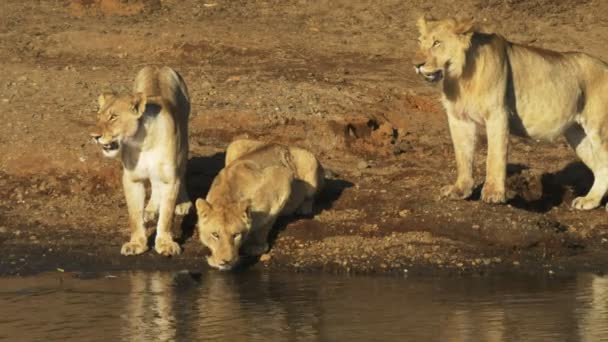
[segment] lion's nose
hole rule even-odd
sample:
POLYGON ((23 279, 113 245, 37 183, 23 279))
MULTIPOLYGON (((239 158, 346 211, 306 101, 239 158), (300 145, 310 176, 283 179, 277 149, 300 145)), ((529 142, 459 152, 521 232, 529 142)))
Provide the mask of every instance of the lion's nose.
POLYGON ((90 133, 91 138, 96 142, 99 142, 99 138, 100 139, 102 135, 98 133, 90 133))
POLYGON ((420 69, 423 65, 424 67, 425 62, 414 62, 414 65, 416 69, 420 69))

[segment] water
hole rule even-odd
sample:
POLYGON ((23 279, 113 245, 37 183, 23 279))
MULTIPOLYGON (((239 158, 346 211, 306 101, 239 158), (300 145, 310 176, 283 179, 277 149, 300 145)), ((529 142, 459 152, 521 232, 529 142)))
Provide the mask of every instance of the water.
POLYGON ((208 340, 241 341, 595 341, 608 341, 608 278, 585 274, 568 278, 423 278, 365 277, 261 273, 255 271, 236 274, 209 271, 196 280, 184 273, 118 273, 113 278, 99 277, 84 279, 65 273, 55 273, 26 278, 0 278, 0 341, 203 341, 208 340))

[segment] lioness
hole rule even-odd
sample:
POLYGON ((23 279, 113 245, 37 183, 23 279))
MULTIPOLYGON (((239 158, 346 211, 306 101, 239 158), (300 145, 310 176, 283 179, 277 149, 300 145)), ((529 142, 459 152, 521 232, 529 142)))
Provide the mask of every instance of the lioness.
POLYGON ((176 255, 181 252, 180 246, 173 240, 171 233, 173 214, 184 215, 190 210, 191 204, 185 188, 185 177, 188 149, 188 118, 190 111, 190 103, 187 87, 181 76, 175 71, 168 67, 157 68, 148 66, 140 70, 135 79, 133 95, 122 96, 106 93, 99 96, 99 119, 95 130, 91 135, 97 143, 101 145, 103 154, 107 157, 120 157, 124 168, 122 180, 129 214, 129 222, 131 233, 130 241, 122 245, 121 254, 126 255, 141 254, 147 250, 147 237, 144 222, 152 221, 158 216, 155 244, 155 249, 159 254, 169 256, 176 255), (151 184, 151 197, 144 210, 145 192, 144 183, 148 179, 151 184))
POLYGON ((443 97, 442 101, 446 110, 456 158, 458 174, 455 184, 442 189, 442 196, 455 199, 464 199, 470 196, 474 185, 473 174, 473 160, 478 126, 485 126, 488 143, 485 183, 482 192, 482 200, 488 203, 501 203, 506 201, 505 186, 509 133, 541 140, 553 140, 562 133, 581 159, 593 172, 595 180, 592 187, 586 196, 576 198, 571 205, 577 209, 586 210, 598 207, 608 188, 608 65, 600 60, 580 52, 561 53, 512 43, 498 35, 478 32, 472 20, 429 20, 421 17, 417 23, 420 32, 419 47, 414 63, 416 72, 429 82, 441 82, 443 97))
POLYGON ((232 143, 228 148, 225 167, 214 180, 206 199, 198 198, 196 203, 199 237, 202 243, 210 249, 211 254, 207 259, 209 265, 222 270, 229 270, 239 262, 239 254, 253 256, 260 255, 268 251, 268 234, 278 216, 290 215, 297 211, 307 213, 311 212, 314 197, 319 191, 323 183, 323 169, 312 153, 302 149, 275 144, 267 144, 250 140, 240 140, 232 143))

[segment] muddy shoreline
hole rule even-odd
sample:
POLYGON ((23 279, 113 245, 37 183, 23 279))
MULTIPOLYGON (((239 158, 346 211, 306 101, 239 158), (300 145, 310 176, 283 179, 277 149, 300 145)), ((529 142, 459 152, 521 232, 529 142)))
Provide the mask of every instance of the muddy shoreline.
POLYGON ((0 275, 29 274, 60 269, 69 272, 100 272, 122 270, 199 270, 205 268, 205 253, 186 218, 182 239, 185 252, 177 258, 165 259, 150 251, 139 257, 120 256, 120 245, 127 240, 126 211, 120 183, 120 164, 102 158, 100 150, 89 141, 89 131, 95 120, 97 95, 105 91, 128 92, 135 73, 145 64, 167 64, 179 71, 187 82, 192 100, 188 188, 191 198, 204 197, 213 178, 223 166, 224 147, 235 138, 249 137, 295 145, 310 149, 330 172, 327 186, 312 217, 289 218, 279 225, 270 256, 252 267, 303 272, 411 274, 571 273, 581 271, 601 273, 608 271, 608 214, 603 208, 584 212, 570 210, 571 201, 590 189, 593 174, 577 160, 563 139, 547 144, 511 138, 508 173, 509 204, 494 207, 478 201, 483 180, 485 148, 482 137, 475 164, 477 189, 469 201, 438 201, 439 188, 455 180, 455 163, 445 116, 436 90, 418 79, 411 66, 417 32, 414 23, 421 11, 436 15, 472 15, 513 41, 561 51, 581 50, 608 61, 608 46, 602 44, 608 28, 608 3, 594 0, 538 1, 462 0, 456 14, 450 1, 338 1, 330 3, 301 1, 219 2, 204 6, 193 0, 176 0, 94 1, 78 0, 30 3, 8 0, 0 4, 0 75, 0 227, 0 275))

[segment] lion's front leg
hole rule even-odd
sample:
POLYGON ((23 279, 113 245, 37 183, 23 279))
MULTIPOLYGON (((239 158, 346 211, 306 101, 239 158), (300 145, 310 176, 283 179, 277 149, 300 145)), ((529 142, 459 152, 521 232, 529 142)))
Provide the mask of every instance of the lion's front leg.
POLYGON ((140 181, 133 181, 127 172, 123 172, 123 186, 128 209, 129 219, 129 223, 131 234, 130 241, 124 244, 121 249, 121 254, 126 255, 135 255, 143 253, 148 249, 147 244, 147 237, 143 219, 143 214, 145 199, 145 190, 144 183, 140 181))
POLYGON ((486 178, 481 195, 482 200, 487 203, 502 203, 506 202, 506 193, 505 188, 507 164, 507 158, 509 139, 509 134, 508 117, 506 111, 501 110, 490 114, 489 118, 486 121, 486 127, 488 143, 487 159, 486 164, 486 178))
POLYGON ((467 199, 472 193, 474 184, 473 171, 474 154, 477 137, 477 127, 475 123, 469 120, 460 119, 448 112, 449 127, 453 143, 458 173, 456 182, 452 185, 442 187, 440 196, 443 198, 456 199, 467 199))
POLYGON ((161 193, 159 207, 159 216, 157 226, 155 244, 155 249, 160 255, 169 256, 179 255, 181 252, 181 248, 173 239, 171 232, 176 202, 180 187, 180 182, 178 180, 168 183, 161 182, 159 181, 157 185, 161 193))

